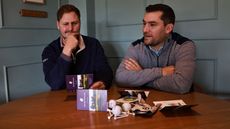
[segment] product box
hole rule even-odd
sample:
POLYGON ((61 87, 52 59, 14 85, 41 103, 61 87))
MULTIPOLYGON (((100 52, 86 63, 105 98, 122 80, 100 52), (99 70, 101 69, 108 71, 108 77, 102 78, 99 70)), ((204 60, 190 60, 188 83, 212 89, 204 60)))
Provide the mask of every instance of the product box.
POLYGON ((83 89, 81 90, 77 90, 77 98, 76 107, 78 110, 82 110, 97 111, 107 111, 108 104, 107 103, 107 90, 103 90, 89 89, 83 89))
POLYGON ((75 91, 77 89, 89 89, 93 82, 93 74, 80 74, 78 75, 66 75, 66 86, 68 91, 75 91))

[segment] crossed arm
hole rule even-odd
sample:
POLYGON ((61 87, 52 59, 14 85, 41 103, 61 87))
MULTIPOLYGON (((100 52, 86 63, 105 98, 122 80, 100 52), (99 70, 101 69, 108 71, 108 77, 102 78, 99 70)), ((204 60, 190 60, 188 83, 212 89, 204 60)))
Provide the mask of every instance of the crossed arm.
POLYGON ((170 92, 181 93, 185 93, 189 92, 190 89, 193 81, 193 76, 195 69, 195 45, 193 44, 188 44, 182 47, 185 47, 175 54, 175 65, 166 66, 164 67, 151 67, 141 66, 139 62, 139 57, 138 52, 134 49, 136 48, 130 47, 129 49, 126 57, 119 66, 116 72, 116 81, 119 85, 124 86, 136 87, 145 86, 152 87, 152 88, 170 92))
MULTIPOLYGON (((142 68, 137 61, 131 58, 127 58, 129 59, 125 59, 124 62, 124 66, 126 70, 131 71, 138 71, 142 70, 142 68)), ((172 75, 175 71, 175 66, 167 66, 165 67, 164 67, 160 70, 162 70, 162 74, 163 76, 172 75)))

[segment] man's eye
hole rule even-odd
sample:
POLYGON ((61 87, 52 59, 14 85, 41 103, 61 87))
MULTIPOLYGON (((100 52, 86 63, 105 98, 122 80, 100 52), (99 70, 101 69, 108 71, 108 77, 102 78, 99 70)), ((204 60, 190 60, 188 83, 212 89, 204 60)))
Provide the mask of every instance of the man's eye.
POLYGON ((79 23, 75 22, 73 23, 71 24, 73 25, 77 25, 79 23))
POLYGON ((152 27, 156 26, 156 24, 150 24, 151 28, 152 27))

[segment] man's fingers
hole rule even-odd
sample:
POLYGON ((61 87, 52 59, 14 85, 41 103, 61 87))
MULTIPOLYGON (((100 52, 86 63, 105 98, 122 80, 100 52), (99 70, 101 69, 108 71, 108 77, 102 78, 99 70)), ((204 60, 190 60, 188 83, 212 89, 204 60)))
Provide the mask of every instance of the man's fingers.
POLYGON ((134 60, 135 59, 130 58, 128 58, 129 61, 137 67, 140 65, 134 60))
POLYGON ((129 58, 124 60, 124 65, 127 70, 136 71, 140 71, 142 69, 141 66, 133 59, 129 58))
POLYGON ((163 76, 170 75, 174 73, 175 71, 175 66, 169 66, 162 68, 162 72, 163 76))
POLYGON ((136 66, 131 62, 129 60, 125 60, 124 62, 125 66, 126 69, 130 70, 135 69, 136 66))
POLYGON ((105 89, 105 86, 103 82, 102 81, 98 81, 98 82, 93 83, 91 87, 89 88, 94 89, 105 89))

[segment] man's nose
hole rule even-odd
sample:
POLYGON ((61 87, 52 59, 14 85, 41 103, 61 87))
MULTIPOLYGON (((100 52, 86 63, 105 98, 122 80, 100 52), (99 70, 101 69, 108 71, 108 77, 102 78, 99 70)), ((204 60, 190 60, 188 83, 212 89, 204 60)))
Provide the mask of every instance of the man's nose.
POLYGON ((68 30, 71 31, 72 31, 74 26, 70 24, 68 27, 68 30))
POLYGON ((149 30, 149 26, 147 24, 143 26, 143 32, 148 32, 149 30))

